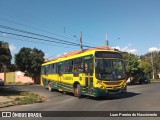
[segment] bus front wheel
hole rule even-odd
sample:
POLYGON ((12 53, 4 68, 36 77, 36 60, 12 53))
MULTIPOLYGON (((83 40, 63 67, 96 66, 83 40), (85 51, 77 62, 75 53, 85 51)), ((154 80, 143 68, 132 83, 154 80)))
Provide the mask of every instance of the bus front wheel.
POLYGON ((82 96, 82 92, 80 84, 77 84, 75 88, 74 89, 74 94, 75 96, 80 98, 82 96))

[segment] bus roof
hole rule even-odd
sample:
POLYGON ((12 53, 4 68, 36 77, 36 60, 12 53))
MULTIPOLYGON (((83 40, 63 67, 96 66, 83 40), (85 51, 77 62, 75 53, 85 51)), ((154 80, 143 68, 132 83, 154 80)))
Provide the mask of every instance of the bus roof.
POLYGON ((92 48, 86 49, 85 48, 82 52, 82 50, 78 50, 70 52, 66 54, 60 56, 56 58, 54 58, 50 60, 44 62, 43 65, 47 64, 51 62, 58 62, 59 60, 60 59, 61 59, 73 56, 77 55, 81 53, 85 53, 84 54, 87 52, 96 51, 94 50, 102 51, 107 50, 105 51, 110 51, 121 52, 117 49, 114 49, 107 46, 101 46, 99 47, 92 48))

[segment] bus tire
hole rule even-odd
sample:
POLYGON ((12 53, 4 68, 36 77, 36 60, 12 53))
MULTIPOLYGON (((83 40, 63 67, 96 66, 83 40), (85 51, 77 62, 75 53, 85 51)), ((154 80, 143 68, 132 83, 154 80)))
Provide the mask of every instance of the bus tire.
POLYGON ((52 83, 50 81, 48 84, 48 89, 51 93, 53 91, 52 87, 52 83))
POLYGON ((74 95, 77 97, 81 98, 82 94, 82 92, 80 84, 77 84, 75 88, 74 89, 74 95))

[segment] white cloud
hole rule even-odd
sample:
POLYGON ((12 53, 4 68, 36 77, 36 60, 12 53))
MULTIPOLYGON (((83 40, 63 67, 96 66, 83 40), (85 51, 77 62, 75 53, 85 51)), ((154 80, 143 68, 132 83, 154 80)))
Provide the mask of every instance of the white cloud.
POLYGON ((130 48, 127 46, 133 46, 131 44, 127 44, 129 45, 121 48, 119 46, 113 47, 111 48, 115 48, 121 51, 130 53, 135 54, 137 53, 137 50, 135 49, 130 48))
POLYGON ((112 48, 120 50, 120 47, 118 46, 114 47, 112 47, 112 48))
POLYGON ((123 51, 126 51, 127 52, 129 48, 126 46, 120 49, 123 51))
POLYGON ((47 53, 45 53, 44 59, 47 60, 49 58, 49 54, 47 53))
MULTIPOLYGON (((14 44, 9 44, 9 48, 11 52, 12 58, 13 58, 15 58, 12 56, 15 56, 13 55, 17 53, 17 49, 16 46, 12 45, 14 44)), ((10 62, 14 63, 14 59, 11 59, 13 60, 10 62)))
POLYGON ((68 53, 66 52, 63 54, 66 55, 68 53))
POLYGON ((129 49, 128 52, 131 53, 136 53, 138 51, 135 49, 129 49))
POLYGON ((17 50, 16 46, 15 46, 11 44, 10 43, 9 47, 12 54, 14 54, 18 51, 17 50))
POLYGON ((149 52, 158 51, 160 51, 160 48, 154 47, 152 47, 148 49, 149 52))

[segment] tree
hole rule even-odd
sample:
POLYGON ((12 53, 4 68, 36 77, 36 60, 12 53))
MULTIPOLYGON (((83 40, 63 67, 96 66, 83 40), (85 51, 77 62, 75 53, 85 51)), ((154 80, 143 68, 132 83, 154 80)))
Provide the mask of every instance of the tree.
POLYGON ((9 68, 11 64, 11 60, 12 58, 11 53, 9 48, 9 44, 7 42, 1 41, 0 42, 0 72, 10 71, 9 70, 9 68))
POLYGON ((25 75, 29 76, 30 78, 31 76, 35 83, 39 82, 37 80, 40 76, 41 65, 44 61, 44 53, 42 51, 35 48, 31 49, 32 48, 27 48, 23 47, 19 52, 19 53, 15 55, 15 63, 18 69, 25 73, 25 75))
POLYGON ((150 75, 152 71, 152 67, 150 63, 146 61, 142 61, 141 59, 139 66, 139 67, 141 70, 141 75, 143 76, 150 75))
POLYGON ((134 84, 138 82, 138 78, 141 76, 142 72, 139 66, 139 57, 137 55, 131 54, 128 53, 128 54, 123 55, 126 63, 126 67, 127 79, 129 78, 131 83, 129 84, 134 84))
POLYGON ((137 55, 131 54, 126 54, 128 55, 124 55, 124 57, 126 64, 126 71, 128 76, 132 76, 132 77, 138 74, 139 72, 139 59, 137 55))
POLYGON ((143 55, 140 57, 142 61, 144 61, 150 63, 151 66, 153 64, 152 68, 152 72, 154 69, 155 78, 157 78, 157 75, 160 71, 160 50, 159 52, 157 51, 152 51, 154 52, 145 53, 147 54, 143 55))

